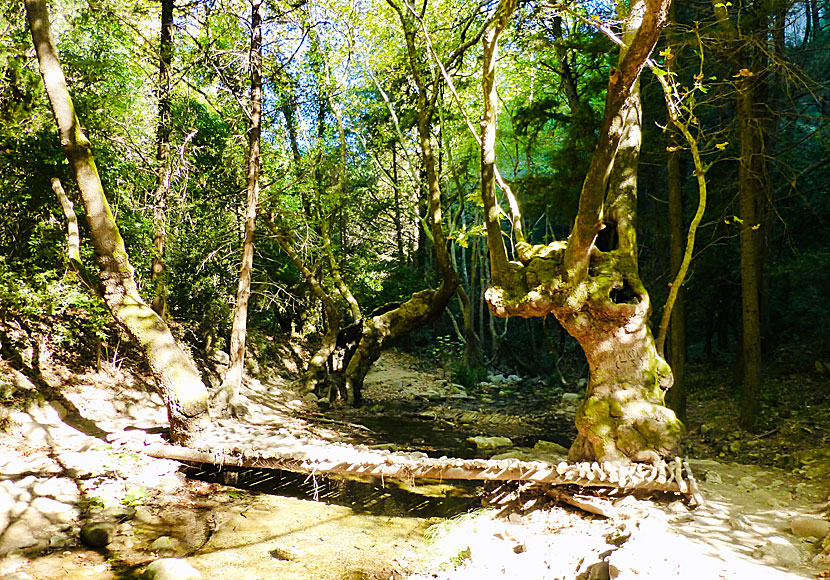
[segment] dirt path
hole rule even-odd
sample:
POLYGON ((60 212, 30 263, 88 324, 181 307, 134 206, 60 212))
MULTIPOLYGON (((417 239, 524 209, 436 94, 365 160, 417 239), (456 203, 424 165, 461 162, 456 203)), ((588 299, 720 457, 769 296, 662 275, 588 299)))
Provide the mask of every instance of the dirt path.
MULTIPOLYGON (((829 567, 810 563, 822 552, 818 539, 794 536, 792 518, 821 527, 827 482, 802 480, 779 470, 701 460, 691 462, 708 502, 692 512, 680 501, 621 498, 609 502, 614 518, 590 517, 530 495, 499 517, 490 509, 444 522, 444 517, 467 512, 472 487, 431 481, 418 486, 392 482, 325 481, 273 473, 201 474, 203 481, 185 478, 176 462, 137 457, 110 445, 106 435, 134 428, 150 434, 164 428, 166 416, 159 398, 128 374, 47 375, 42 379, 59 388, 64 402, 39 402, 28 379, 3 366, 4 376, 31 400, 22 408, 4 414, 9 433, 0 434, 0 576, 17 572, 34 578, 111 579, 137 577, 144 565, 161 556, 184 557, 207 578, 351 579, 524 577, 529 578, 810 578, 829 567), (91 523, 103 524, 109 535, 107 549, 91 550, 80 541, 81 528, 91 523), (214 482, 235 479, 246 492, 214 482)), ((300 397, 277 377, 247 383, 249 422, 278 423, 291 433, 417 449, 461 448, 467 435, 506 436, 528 446, 535 441, 521 435, 545 432, 533 413, 511 414, 497 394, 474 397, 437 374, 421 370, 414 359, 395 354, 383 357, 367 379, 366 395, 373 405, 363 411, 320 414, 308 397, 300 397), (384 429, 360 427, 374 416, 393 411, 403 415, 386 417, 383 427, 403 435, 396 441, 378 440, 384 429)), ((543 414, 567 419, 574 409, 570 401, 543 414)), ((528 447, 509 451, 520 455, 534 451, 528 447)))

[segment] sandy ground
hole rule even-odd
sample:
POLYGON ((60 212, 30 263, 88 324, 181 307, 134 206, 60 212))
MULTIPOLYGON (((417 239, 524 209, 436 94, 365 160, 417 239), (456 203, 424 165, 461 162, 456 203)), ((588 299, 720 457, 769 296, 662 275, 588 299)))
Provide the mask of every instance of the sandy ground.
MULTIPOLYGON (((428 578, 689 578, 811 578, 828 569, 819 538, 794 535, 794 517, 819 525, 826 521, 827 482, 802 480, 781 470, 703 460, 691 461, 707 502, 692 511, 680 498, 638 499, 626 496, 605 500, 610 518, 595 517, 527 494, 509 510, 486 509, 445 521, 447 514, 466 514, 471 488, 438 481, 415 486, 390 482, 322 482, 256 473, 261 483, 242 482, 249 491, 184 477, 177 462, 140 457, 113 446, 113 435, 134 429, 153 434, 163 429, 167 418, 159 396, 131 375, 111 369, 107 373, 79 375, 57 372, 41 378, 61 396, 49 403, 33 397, 26 406, 4 413, 8 433, 0 434, 0 576, 24 572, 35 578, 110 579, 136 577, 147 563, 160 556, 184 557, 207 578, 351 579, 428 578), (79 543, 80 529, 88 522, 113 523, 108 548, 93 551, 79 543)), ((359 415, 329 419, 277 377, 246 384, 250 422, 277 423, 292 433, 338 440, 364 440, 372 434, 346 424, 359 422, 359 415)), ((420 370, 407 356, 384 356, 367 379, 366 396, 374 401, 410 399, 447 406, 464 398, 452 398, 440 376, 420 370)), ((43 388, 4 365, 3 376, 23 391, 43 388)))

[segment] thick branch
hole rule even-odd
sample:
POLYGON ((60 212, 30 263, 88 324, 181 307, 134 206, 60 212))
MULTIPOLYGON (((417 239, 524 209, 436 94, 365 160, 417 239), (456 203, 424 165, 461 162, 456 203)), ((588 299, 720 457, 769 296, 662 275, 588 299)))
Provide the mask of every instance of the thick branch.
POLYGON ((600 129, 598 141, 580 196, 578 214, 569 239, 565 257, 565 264, 571 280, 582 280, 587 274, 588 258, 597 234, 602 227, 603 207, 606 187, 621 136, 622 122, 621 113, 625 109, 636 81, 655 45, 666 20, 670 0, 646 0, 641 24, 618 67, 610 71, 604 115, 600 129))
MULTIPOLYGON (((490 254, 492 283, 497 286, 503 285, 508 269, 508 261, 506 249, 502 237, 499 217, 501 212, 496 199, 495 180, 495 146, 498 105, 495 78, 495 70, 498 47, 498 37, 515 9, 516 4, 515 0, 502 0, 495 11, 499 17, 494 19, 482 37, 483 55, 482 87, 484 107, 481 125, 481 193, 484 209, 488 247, 490 254)), ((521 238, 521 218, 513 224, 521 238)))

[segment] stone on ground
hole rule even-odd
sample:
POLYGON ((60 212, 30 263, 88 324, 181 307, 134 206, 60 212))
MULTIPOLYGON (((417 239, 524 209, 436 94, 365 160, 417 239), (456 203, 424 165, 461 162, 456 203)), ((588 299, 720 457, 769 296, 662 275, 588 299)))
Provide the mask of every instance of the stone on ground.
POLYGON ((173 558, 162 558, 151 563, 147 568, 141 577, 142 580, 203 580, 202 574, 184 560, 173 558))

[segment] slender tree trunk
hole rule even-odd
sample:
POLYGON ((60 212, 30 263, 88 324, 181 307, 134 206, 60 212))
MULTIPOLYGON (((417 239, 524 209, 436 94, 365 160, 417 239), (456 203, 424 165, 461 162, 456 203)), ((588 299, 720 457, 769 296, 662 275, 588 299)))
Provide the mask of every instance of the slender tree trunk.
POLYGON ((154 254, 152 262, 151 277, 154 290, 152 309, 163 318, 166 318, 168 290, 164 273, 164 261, 166 230, 166 215, 172 175, 172 160, 170 144, 171 126, 171 73, 173 54, 173 18, 174 0, 161 0, 161 33, 160 38, 158 123, 157 134, 157 155, 158 167, 157 182, 154 197, 153 224, 154 234, 153 238, 154 254))
POLYGON ((407 333, 435 319, 445 308, 460 282, 450 258, 443 229, 441 193, 431 140, 432 136, 431 125, 437 94, 428 95, 427 83, 423 79, 413 19, 407 6, 398 4, 395 0, 386 0, 400 18, 406 42, 410 71, 418 88, 417 110, 419 139, 425 179, 427 183, 427 206, 426 219, 434 249, 435 259, 443 282, 437 290, 424 290, 413 294, 411 298, 396 308, 382 314, 368 317, 363 321, 361 338, 345 370, 345 385, 349 399, 357 406, 361 401, 361 388, 366 374, 388 340, 407 333))
POLYGON ((396 142, 392 140, 392 176, 394 199, 394 213, 395 237, 399 261, 403 263, 406 259, 403 236, 403 226, 401 200, 398 175, 397 150, 396 142))
MULTIPOLYGON (((271 231, 275 236, 280 246, 286 254, 300 271, 314 294, 322 303, 326 317, 327 329, 319 347, 309 362, 305 375, 299 380, 301 389, 309 392, 316 389, 326 378, 326 364, 337 346, 337 340, 341 327, 341 318, 339 309, 328 293, 296 251, 287 232, 281 230, 272 219, 267 218, 266 223, 271 231)), ((338 397, 339 393, 335 388, 330 393, 332 400, 338 397)))
POLYGON ((752 428, 758 416, 762 365, 760 299, 761 285, 763 231, 759 213, 762 174, 757 173, 762 170, 759 166, 763 153, 760 149, 760 138, 757 125, 759 121, 755 117, 754 78, 748 77, 738 81, 738 111, 740 134, 739 209, 741 223, 740 236, 742 316, 742 380, 743 386, 740 422, 743 428, 752 428))
MULTIPOLYGON (((668 136, 669 151, 667 157, 670 246, 670 263, 671 279, 675 278, 681 267, 685 251, 686 235, 682 194, 682 180, 680 164, 679 139, 674 131, 669 131, 668 136)), ((668 404, 682 421, 686 421, 686 400, 685 377, 686 343, 685 292, 681 286, 673 307, 669 329, 669 346, 668 361, 674 377, 674 383, 667 395, 668 404)))
MULTIPOLYGON (((681 269, 686 249, 686 233, 682 187, 680 134, 668 122, 667 137, 667 177, 669 216, 669 247, 671 280, 675 279, 681 269)), ((669 329, 669 345, 668 362, 673 372, 674 384, 667 394, 667 402, 681 421, 686 422, 686 401, 687 397, 685 381, 686 341, 685 293, 681 284, 672 307, 669 329)), ((668 34, 670 46, 675 45, 675 4, 670 10, 671 27, 668 34)), ((665 61, 667 70, 671 75, 677 57, 665 61)))
MULTIPOLYGON (((325 251, 327 255, 332 276, 339 293, 347 303, 354 321, 359 320, 362 316, 359 304, 342 277, 341 271, 333 252, 331 241, 331 226, 329 223, 325 228, 323 239, 325 251)), ((328 98, 330 105, 335 115, 340 142, 337 184, 337 196, 336 205, 339 209, 341 217, 345 203, 345 185, 347 178, 347 144, 344 126, 341 112, 332 98, 328 98)), ((344 232, 345 228, 341 225, 341 248, 345 241, 344 232)))
POLYGON ((165 321, 146 304, 139 294, 124 243, 103 190, 89 141, 81 130, 55 48, 44 0, 26 0, 25 7, 40 68, 46 90, 59 131, 61 143, 79 189, 90 229, 96 261, 100 269, 101 293, 104 302, 114 318, 142 349, 154 378, 167 404, 172 440, 183 445, 198 442, 209 425, 207 390, 193 362, 175 341, 165 321))
POLYGON ((254 239, 259 190, 262 88, 262 59, 261 0, 251 0, 251 42, 250 57, 251 79, 251 103, 247 165, 247 175, 246 214, 242 258, 235 303, 229 352, 230 365, 221 389, 225 411, 235 415, 242 410, 238 408, 238 395, 242 380, 244 366, 248 308, 250 293, 254 245, 254 239))

